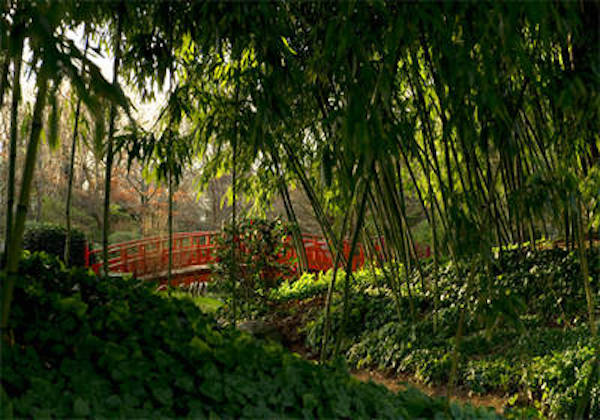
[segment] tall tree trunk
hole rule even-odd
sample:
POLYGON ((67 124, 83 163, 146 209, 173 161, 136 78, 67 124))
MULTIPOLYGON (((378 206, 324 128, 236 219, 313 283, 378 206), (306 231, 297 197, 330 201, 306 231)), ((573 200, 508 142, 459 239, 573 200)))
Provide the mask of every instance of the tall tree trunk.
POLYGON ((171 167, 169 164, 168 183, 168 261, 167 282, 169 289, 171 288, 173 260, 173 189, 172 172, 171 167))
MULTIPOLYGON (((110 108, 109 127, 106 162, 105 177, 104 205, 103 210, 103 233, 102 238, 103 250, 102 254, 103 262, 103 270, 105 275, 109 274, 108 238, 110 231, 110 198, 113 156, 113 138, 115 130, 115 124, 117 109, 116 104, 112 103, 110 108)), ((120 63, 121 53, 121 26, 122 24, 120 16, 118 20, 117 34, 115 42, 115 56, 113 68, 113 85, 118 85, 118 71, 120 63)))
POLYGON ((47 56, 44 60, 39 70, 37 83, 38 87, 33 115, 29 142, 27 148, 19 198, 14 224, 11 235, 11 241, 8 248, 6 269, 7 273, 7 277, 3 288, 1 329, 3 335, 7 333, 6 328, 8 324, 14 286, 18 273, 18 268, 22 250, 22 246, 25 223, 29 202, 41 130, 42 129, 44 109, 47 97, 48 85, 48 71, 46 67, 47 56))
MULTIPOLYGON (((236 169, 237 157, 237 129, 233 140, 232 169, 232 214, 231 218, 232 224, 232 234, 231 253, 232 257, 230 275, 230 282, 232 289, 232 323, 235 328, 237 319, 237 287, 236 270, 238 262, 236 257, 237 245, 237 234, 238 236, 236 215, 237 200, 237 173, 236 169)), ((236 102, 237 100, 237 93, 236 95, 236 102)))
POLYGON ((579 252, 581 269, 586 297, 587 306, 590 330, 594 338, 597 334, 597 327, 595 322, 594 311, 595 307, 594 296, 589 279, 589 270, 585 246, 583 219, 583 205, 578 201, 578 209, 574 213, 576 225, 576 237, 578 250, 579 252))
POLYGON ((14 70, 12 96, 10 123, 10 140, 7 185, 7 197, 5 241, 5 250, 0 266, 5 266, 8 251, 8 247, 10 243, 12 234, 14 207, 16 175, 16 158, 18 138, 18 106, 21 94, 20 77, 22 58, 22 53, 23 43, 21 42, 14 60, 14 70))
POLYGON ((2 64, 2 67, 0 71, 0 106, 1 108, 3 104, 4 94, 5 93, 8 82, 8 76, 10 61, 10 57, 8 54, 2 64))
MULTIPOLYGON (((232 323, 235 328, 237 319, 237 280, 238 266, 237 253, 238 249, 237 242, 238 233, 236 216, 237 218, 237 164, 239 141, 239 123, 236 119, 232 145, 232 213, 231 217, 232 225, 231 261, 230 282, 232 289, 232 323)), ((236 74, 235 101, 236 107, 239 107, 239 70, 236 74)))
MULTIPOLYGON (((81 105, 81 98, 78 98, 75 113, 70 157, 68 173, 68 178, 66 200, 65 216, 66 226, 66 233, 64 253, 64 261, 67 266, 70 265, 71 228, 71 212, 72 192, 72 188, 74 173, 74 165, 77 146, 78 128, 81 105)), ((86 42, 83 56, 86 57, 88 46, 89 37, 86 37, 86 42)))

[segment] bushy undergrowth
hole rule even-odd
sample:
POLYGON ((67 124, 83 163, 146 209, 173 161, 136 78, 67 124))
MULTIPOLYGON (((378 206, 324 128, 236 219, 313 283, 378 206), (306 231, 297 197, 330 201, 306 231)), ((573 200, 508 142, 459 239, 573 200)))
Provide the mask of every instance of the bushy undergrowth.
MULTIPOLYGON (((441 268, 437 277, 440 300, 434 312, 432 267, 426 267, 428 290, 421 291, 415 278, 411 299, 405 294, 396 302, 388 288, 379 286, 381 279, 372 280, 370 285, 363 277, 353 286, 350 300, 349 325, 342 348, 350 365, 356 368, 374 368, 391 372, 408 373, 427 384, 446 384, 449 379, 454 342, 460 311, 466 310, 464 334, 460 347, 460 363, 457 378, 459 385, 475 393, 500 393, 510 398, 511 403, 536 407, 541 414, 559 418, 573 416, 580 397, 585 391, 600 344, 592 339, 587 325, 586 306, 579 266, 574 254, 561 250, 549 250, 537 252, 517 251, 506 253, 492 265, 490 277, 484 267, 476 274, 476 287, 467 296, 464 281, 457 278, 455 269, 449 264, 441 268), (410 299, 417 313, 413 321, 410 315, 410 299)), ((322 337, 323 321, 322 316, 306 326, 307 345, 318 349, 322 337)), ((592 377, 589 414, 591 418, 600 418, 600 379, 592 377)), ((333 303, 332 323, 334 331, 338 334, 342 316, 341 296, 337 295, 333 303)), ((589 254, 594 290, 599 291, 600 260, 597 254, 589 254)))
POLYGON ((156 293, 147 285, 134 280, 118 279, 99 279, 85 269, 66 270, 55 258, 37 254, 23 260, 11 316, 12 346, 3 342, 1 388, 3 416, 43 418, 100 417, 143 418, 167 417, 202 418, 213 417, 280 418, 284 417, 429 418, 444 416, 455 418, 495 418, 494 412, 469 406, 447 405, 443 399, 431 399, 413 388, 395 395, 379 385, 361 383, 340 368, 316 366, 283 349, 280 345, 258 341, 233 329, 223 329, 208 315, 202 313, 192 301, 181 297, 174 299, 156 293))
MULTIPOLYGON (((23 239, 23 248, 31 252, 38 252, 42 251, 63 259, 67 232, 66 228, 60 225, 49 223, 31 223, 26 226, 23 239)), ((80 229, 71 228, 70 259, 73 266, 85 266, 85 251, 86 239, 84 234, 80 229)))

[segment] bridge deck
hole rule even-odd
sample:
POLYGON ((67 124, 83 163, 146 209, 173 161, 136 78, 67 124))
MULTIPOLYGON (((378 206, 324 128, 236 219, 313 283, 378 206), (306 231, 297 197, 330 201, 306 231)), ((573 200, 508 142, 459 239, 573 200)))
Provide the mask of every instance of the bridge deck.
MULTIPOLYGON (((211 274, 211 265, 194 265, 189 267, 180 268, 172 270, 172 277, 175 278, 185 276, 197 275, 200 277, 206 274, 211 274)), ((166 280, 168 276, 168 269, 160 272, 149 274, 142 276, 137 277, 142 280, 166 280)))

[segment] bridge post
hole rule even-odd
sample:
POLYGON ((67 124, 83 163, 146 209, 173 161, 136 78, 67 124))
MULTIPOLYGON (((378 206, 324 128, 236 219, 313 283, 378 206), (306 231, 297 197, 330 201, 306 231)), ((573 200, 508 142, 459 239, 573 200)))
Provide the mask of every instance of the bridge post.
POLYGON ((120 248, 121 268, 121 272, 128 272, 128 268, 127 261, 128 263, 127 253, 127 249, 122 247, 120 248))
POLYGON ((84 259, 85 267, 89 267, 90 263, 90 253, 88 241, 86 239, 84 246, 84 259))
POLYGON ((146 272, 145 245, 146 244, 140 244, 138 248, 138 257, 140 262, 141 268, 141 272, 145 274, 146 272))

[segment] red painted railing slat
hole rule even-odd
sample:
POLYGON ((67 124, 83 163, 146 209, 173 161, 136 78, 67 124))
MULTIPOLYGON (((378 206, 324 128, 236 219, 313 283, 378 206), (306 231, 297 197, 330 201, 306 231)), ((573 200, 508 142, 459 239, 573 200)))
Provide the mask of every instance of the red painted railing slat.
MULTIPOLYGON (((168 263, 168 238, 157 236, 115 244, 109 246, 109 270, 113 272, 131 272, 138 276, 152 275, 166 270, 168 263)), ((174 234, 173 239, 173 269, 180 269, 192 266, 206 266, 215 263, 212 251, 215 245, 214 237, 220 232, 183 232, 174 234)), ((333 261, 325 240, 314 235, 304 234, 303 238, 307 256, 309 269, 313 271, 325 271, 333 267, 333 261)), ((90 251, 86 245, 85 256, 86 266, 90 267, 98 274, 101 267, 102 250, 98 249, 90 251)), ((352 269, 356 270, 364 265, 366 260, 365 251, 360 243, 352 261, 352 269)), ((284 263, 296 258, 296 252, 288 239, 288 250, 280 257, 279 262, 284 263)), ((416 250, 421 258, 430 256, 430 247, 417 245, 416 250)), ((344 241, 343 250, 346 261, 349 257, 350 245, 348 241, 344 241)), ((385 244, 383 240, 379 240, 375 248, 378 253, 385 244)))

